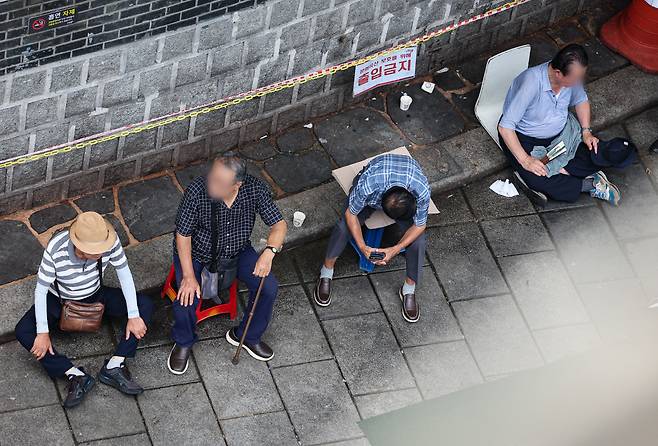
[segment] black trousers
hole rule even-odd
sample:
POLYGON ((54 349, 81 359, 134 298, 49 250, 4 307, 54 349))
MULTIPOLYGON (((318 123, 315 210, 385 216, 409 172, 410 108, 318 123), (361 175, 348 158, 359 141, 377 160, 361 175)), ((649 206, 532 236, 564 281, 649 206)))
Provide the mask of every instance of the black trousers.
MULTIPOLYGON (((577 201, 581 193, 583 179, 602 169, 603 166, 596 165, 592 160, 587 146, 581 142, 577 149, 576 155, 564 168, 570 175, 558 174, 551 177, 538 176, 522 167, 510 151, 499 132, 499 139, 503 150, 513 169, 517 171, 521 177, 531 189, 545 194, 548 198, 558 201, 573 202, 577 201)), ((516 133, 523 148, 529 155, 535 145, 548 146, 557 135, 549 138, 535 138, 516 132, 516 133)))

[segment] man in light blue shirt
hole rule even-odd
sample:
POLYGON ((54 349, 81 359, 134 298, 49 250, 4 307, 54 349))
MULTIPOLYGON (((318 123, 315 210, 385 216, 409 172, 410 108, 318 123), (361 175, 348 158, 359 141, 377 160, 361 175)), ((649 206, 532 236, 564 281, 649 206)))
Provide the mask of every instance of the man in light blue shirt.
POLYGON ((551 61, 528 69, 515 78, 507 94, 498 128, 501 145, 514 170, 515 178, 534 203, 544 206, 549 198, 560 201, 575 202, 582 192, 589 192, 591 196, 605 200, 616 206, 620 198, 619 189, 606 179, 606 175, 599 169, 619 163, 602 163, 598 160, 605 157, 598 153, 602 149, 607 152, 607 144, 594 136, 590 127, 590 105, 583 85, 588 63, 588 58, 583 46, 572 44, 561 49, 551 61), (545 162, 530 155, 535 146, 548 147, 554 139, 560 135, 566 125, 570 107, 574 107, 576 116, 581 128, 582 141, 579 145, 573 159, 555 175, 549 177, 545 162))

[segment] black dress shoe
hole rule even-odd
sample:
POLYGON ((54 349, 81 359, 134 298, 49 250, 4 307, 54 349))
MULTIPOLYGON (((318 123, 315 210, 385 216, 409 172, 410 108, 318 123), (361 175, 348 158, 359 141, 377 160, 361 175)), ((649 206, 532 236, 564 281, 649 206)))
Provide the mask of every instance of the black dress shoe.
POLYGON ((80 404, 88 392, 92 389, 95 384, 94 378, 86 373, 83 368, 79 368, 85 374, 82 376, 71 376, 68 378, 69 382, 67 388, 67 395, 63 403, 63 407, 68 408, 72 408, 80 404))
MULTIPOLYGON (((262 361, 267 361, 271 360, 274 356, 274 352, 265 342, 261 341, 256 344, 249 344, 245 341, 243 344, 243 348, 247 351, 247 353, 255 359, 262 361)), ((226 332, 226 339, 231 345, 235 346, 239 346, 240 339, 236 336, 233 328, 226 332)))
POLYGON ((177 375, 181 375, 185 373, 188 368, 189 364, 189 356, 191 352, 192 348, 190 347, 183 347, 175 343, 168 357, 167 366, 170 372, 177 375))
POLYGON ((121 392, 128 395, 138 395, 143 392, 143 388, 133 381, 130 373, 124 362, 118 367, 108 369, 107 366, 108 361, 106 360, 103 368, 99 371, 98 376, 99 381, 105 384, 115 388, 121 392))
POLYGON ((402 313, 403 317, 407 322, 414 323, 419 320, 420 310, 415 298, 415 293, 403 294, 403 290, 402 286, 399 290, 399 296, 402 302, 402 313))
POLYGON ((317 305, 324 307, 328 306, 331 302, 331 283, 332 279, 324 278, 319 278, 316 284, 314 291, 314 299, 317 305))
POLYGON ((513 171, 513 183, 518 187, 524 192, 531 202, 540 207, 543 208, 547 205, 548 199, 546 195, 540 192, 534 190, 529 187, 521 177, 517 171, 513 171))

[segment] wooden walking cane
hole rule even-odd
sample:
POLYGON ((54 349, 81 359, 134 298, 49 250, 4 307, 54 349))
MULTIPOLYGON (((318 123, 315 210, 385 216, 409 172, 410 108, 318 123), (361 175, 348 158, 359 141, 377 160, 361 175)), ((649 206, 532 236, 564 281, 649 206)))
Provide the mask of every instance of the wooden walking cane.
POLYGON ((242 347, 253 317, 255 308, 258 303, 263 285, 266 277, 262 277, 260 281, 258 289, 249 313, 245 328, 241 337, 239 345, 233 358, 232 359, 232 363, 236 366, 239 362, 239 358, 242 347))

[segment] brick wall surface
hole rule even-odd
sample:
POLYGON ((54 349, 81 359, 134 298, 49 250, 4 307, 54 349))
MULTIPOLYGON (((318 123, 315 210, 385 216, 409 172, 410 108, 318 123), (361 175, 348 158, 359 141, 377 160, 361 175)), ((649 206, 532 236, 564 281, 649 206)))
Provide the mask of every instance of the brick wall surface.
MULTIPOLYGON (((0 77, 0 160, 21 155, 114 128, 163 115, 369 53, 487 9, 501 2, 474 0, 271 0, 170 32, 146 37, 118 46, 14 72, 0 77)), ((207 157, 245 142, 321 115, 334 112, 351 102, 352 69, 213 113, 46 159, 0 170, 0 215, 36 206, 207 157)), ((480 53, 503 41, 534 30, 564 16, 574 15, 583 0, 536 0, 430 42, 420 47, 416 70, 419 75, 445 63, 480 53)), ((153 10, 155 4, 201 5, 201 0, 184 2, 131 0, 120 2, 99 2, 108 5, 136 8, 145 3, 153 10)), ((224 8, 236 7, 245 2, 219 1, 224 8)))

